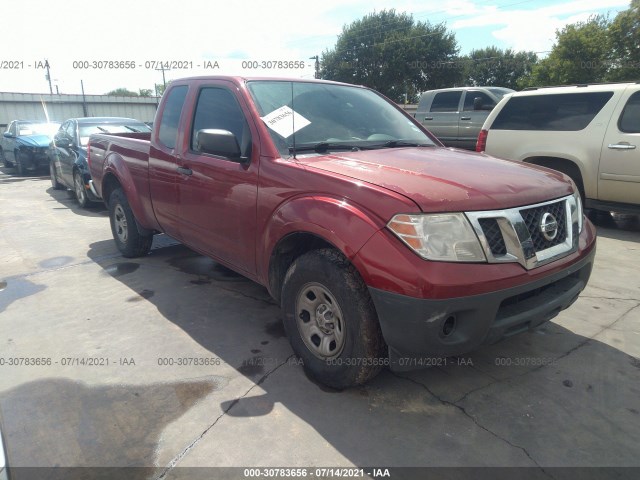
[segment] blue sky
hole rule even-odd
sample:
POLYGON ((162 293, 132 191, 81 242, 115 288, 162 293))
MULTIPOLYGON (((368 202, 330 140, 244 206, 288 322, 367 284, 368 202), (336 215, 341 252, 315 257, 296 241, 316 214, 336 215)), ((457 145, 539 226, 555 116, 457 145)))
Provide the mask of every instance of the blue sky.
POLYGON ((549 1, 545 0, 399 0, 392 3, 380 0, 325 0, 310 2, 302 0, 281 0, 277 2, 254 0, 239 0, 220 2, 189 0, 179 3, 174 0, 111 0, 107 3, 94 0, 65 0, 64 10, 50 0, 23 0, 4 5, 2 18, 4 43, 0 59, 22 62, 23 67, 16 70, 0 70, 0 91, 48 93, 49 88, 42 71, 32 68, 37 61, 47 58, 51 65, 51 77, 61 93, 78 93, 83 79, 86 93, 100 94, 121 86, 132 89, 151 88, 162 80, 161 73, 144 65, 151 61, 181 60, 194 68, 172 70, 166 73, 167 79, 204 74, 220 74, 313 77, 313 62, 308 58, 334 46, 343 25, 370 13, 390 7, 413 14, 415 19, 435 23, 445 22, 455 33, 462 53, 488 46, 545 52, 553 45, 556 29, 598 13, 612 15, 629 7, 628 0, 549 1), (293 70, 247 68, 245 61, 305 60, 305 67, 293 70), (136 69, 118 70, 78 68, 78 61, 96 62, 130 60, 136 63, 136 69), (206 70, 202 68, 205 60, 217 61, 218 68, 206 70), (24 20, 28 11, 28 30, 39 34, 29 35, 24 20), (20 40, 10 44, 11 37, 20 40))

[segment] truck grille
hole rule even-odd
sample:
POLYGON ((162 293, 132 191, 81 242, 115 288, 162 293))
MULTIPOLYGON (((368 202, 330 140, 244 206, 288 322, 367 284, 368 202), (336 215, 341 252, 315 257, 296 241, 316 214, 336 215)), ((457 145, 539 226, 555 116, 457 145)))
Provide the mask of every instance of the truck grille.
POLYGON ((505 210, 477 212, 465 212, 475 230, 482 245, 489 263, 517 262, 529 270, 575 251, 578 240, 578 205, 574 196, 567 196, 562 199, 505 210))
POLYGON ((486 237, 491 251, 494 256, 506 255, 507 251, 503 236, 497 221, 495 218, 480 218, 479 222, 486 237))
POLYGON ((567 236, 566 219, 566 213, 565 200, 544 206, 520 210, 521 214, 533 241, 535 252, 547 249, 564 242, 567 236), (554 238, 550 240, 544 237, 540 229, 541 220, 545 213, 551 214, 556 220, 558 228, 554 238))

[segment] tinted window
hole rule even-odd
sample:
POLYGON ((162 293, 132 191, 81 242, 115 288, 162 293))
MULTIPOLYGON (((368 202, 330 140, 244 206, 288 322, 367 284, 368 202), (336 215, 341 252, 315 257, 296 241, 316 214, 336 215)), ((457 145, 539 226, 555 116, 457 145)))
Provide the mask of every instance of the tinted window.
POLYGON ((640 92, 635 92, 630 98, 625 106, 625 107, 619 121, 619 128, 622 132, 629 133, 640 133, 640 92))
POLYGON ((241 146, 241 154, 244 155, 249 144, 250 135, 247 123, 240 107, 236 99, 232 93, 225 89, 219 88, 203 88, 199 94, 194 117, 191 139, 191 149, 196 150, 197 131, 204 129, 218 129, 227 130, 233 133, 241 146))
POLYGON ((447 92, 437 93, 434 97, 431 107, 430 112, 457 112, 459 103, 462 93, 460 90, 455 92, 447 92))
POLYGON ((188 88, 187 86, 177 86, 170 90, 166 99, 158 134, 160 142, 168 148, 175 148, 179 121, 182 109, 184 103, 188 88))
POLYGON ((466 93, 463 110, 466 111, 474 111, 474 102, 475 98, 480 98, 482 101, 482 108, 479 110, 488 110, 496 105, 495 101, 485 93, 478 91, 469 91, 466 93))
POLYGON ((517 130, 570 131, 582 130, 590 123, 612 96, 614 92, 586 92, 578 93, 539 95, 516 97, 510 99, 497 116, 491 128, 496 129, 517 130))

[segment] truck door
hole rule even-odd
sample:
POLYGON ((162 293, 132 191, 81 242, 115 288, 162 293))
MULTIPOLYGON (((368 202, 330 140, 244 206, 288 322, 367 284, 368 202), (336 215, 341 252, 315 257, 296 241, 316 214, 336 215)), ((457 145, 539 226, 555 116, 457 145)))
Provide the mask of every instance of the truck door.
POLYGON ((428 129, 441 141, 448 146, 457 146, 459 135, 458 130, 459 118, 460 114, 459 110, 462 91, 450 91, 446 92, 439 92, 435 94, 428 112, 424 113, 424 118, 419 119, 427 129, 428 129))
POLYGON ((625 106, 610 122, 604 139, 599 167, 598 198, 603 201, 607 201, 631 204, 640 204, 640 90, 634 93, 628 92, 621 100, 620 104, 625 106))
POLYGON ((156 219, 166 233, 175 238, 180 239, 179 224, 178 217, 179 213, 178 204, 179 200, 178 189, 178 181, 180 177, 178 170, 178 146, 182 137, 179 127, 186 96, 188 92, 188 85, 176 85, 168 90, 166 99, 163 103, 163 110, 159 112, 160 118, 157 128, 156 141, 151 143, 149 159, 149 182, 150 194, 156 219))
POLYGON ((255 273, 256 212, 257 204, 258 158, 259 152, 252 145, 252 138, 257 138, 257 131, 252 131, 253 126, 244 112, 242 99, 237 97, 231 89, 232 83, 224 82, 202 82, 196 92, 194 112, 185 131, 184 150, 181 161, 181 177, 179 181, 180 231, 186 242, 202 252, 248 273, 255 273), (197 132, 204 129, 227 130, 235 135, 243 155, 250 157, 249 161, 241 161, 198 151, 197 132))

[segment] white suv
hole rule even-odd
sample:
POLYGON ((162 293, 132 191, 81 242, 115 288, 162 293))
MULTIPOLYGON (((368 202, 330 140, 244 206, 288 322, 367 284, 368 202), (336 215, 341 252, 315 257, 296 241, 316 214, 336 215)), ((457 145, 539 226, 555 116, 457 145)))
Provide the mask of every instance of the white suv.
POLYGON ((588 208, 633 213, 640 213, 640 82, 636 83, 584 85, 524 90, 504 97, 487 118, 478 137, 476 150, 497 157, 545 166, 565 173, 574 180, 588 208))

